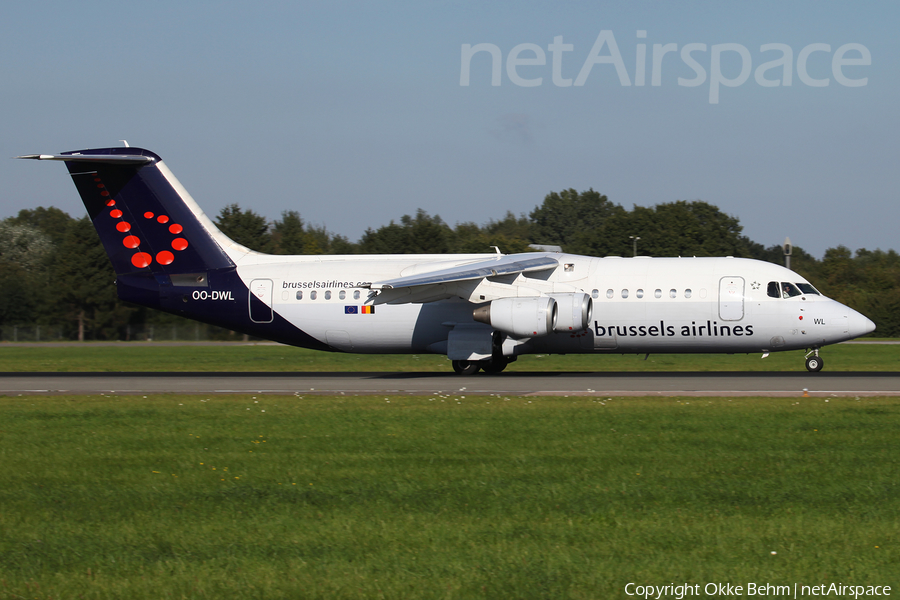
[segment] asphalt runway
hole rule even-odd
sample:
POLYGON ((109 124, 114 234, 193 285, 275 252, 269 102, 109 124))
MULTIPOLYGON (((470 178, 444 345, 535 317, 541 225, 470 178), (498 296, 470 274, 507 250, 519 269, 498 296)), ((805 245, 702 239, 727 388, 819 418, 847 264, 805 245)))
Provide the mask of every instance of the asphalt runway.
POLYGON ((900 372, 764 373, 727 372, 705 373, 559 373, 553 372, 482 374, 471 377, 463 377, 445 373, 382 373, 368 372, 346 373, 206 373, 0 373, 0 394, 138 394, 161 393, 212 394, 347 394, 351 395, 394 394, 426 395, 438 393, 451 394, 494 394, 546 396, 550 395, 667 396, 874 396, 900 395, 900 372))

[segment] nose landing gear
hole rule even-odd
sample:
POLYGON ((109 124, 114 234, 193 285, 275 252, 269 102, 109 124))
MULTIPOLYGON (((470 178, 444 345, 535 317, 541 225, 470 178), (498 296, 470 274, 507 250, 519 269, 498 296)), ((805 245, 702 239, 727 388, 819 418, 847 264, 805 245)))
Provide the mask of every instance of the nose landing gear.
POLYGON ((819 355, 819 351, 817 348, 812 350, 806 354, 806 367, 809 372, 817 372, 821 371, 824 365, 823 359, 819 355))

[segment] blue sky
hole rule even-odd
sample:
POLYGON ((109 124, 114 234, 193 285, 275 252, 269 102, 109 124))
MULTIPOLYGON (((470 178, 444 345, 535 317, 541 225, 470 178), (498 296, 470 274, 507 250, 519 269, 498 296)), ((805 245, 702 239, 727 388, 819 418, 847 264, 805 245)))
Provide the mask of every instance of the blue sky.
MULTIPOLYGON (((50 2, 10 4, 0 25, 0 143, 6 156, 118 145, 120 140, 158 152, 211 218, 232 202, 274 219, 287 209, 350 239, 420 208, 451 223, 500 219, 507 210, 527 214, 551 191, 594 188, 626 207, 701 199, 740 219, 746 235, 764 245, 780 244, 785 237, 819 257, 830 247, 900 249, 895 233, 900 218, 897 101, 900 96, 900 51, 895 30, 900 8, 896 3, 802 2, 523 2, 510 9, 478 2, 387 3, 318 2, 162 2, 50 2), (614 39, 630 85, 622 85, 609 43, 598 51, 582 85, 555 85, 552 45, 557 35, 573 49, 561 53, 560 78, 576 80, 603 30, 614 39), (759 85, 755 70, 785 53, 760 50, 765 43, 789 47, 791 85, 759 85), (500 86, 493 86, 489 51, 472 56, 469 85, 461 85, 463 44, 492 44, 501 52, 500 86), (688 44, 706 44, 690 55, 704 72, 705 81, 696 87, 678 84, 699 77, 683 57, 688 44), (651 85, 654 45, 674 45, 675 51, 661 56, 658 86, 651 85), (866 85, 842 86, 834 72, 835 54, 846 44, 858 45, 846 52, 838 74, 866 85), (539 46, 545 64, 530 45, 513 57, 512 74, 540 85, 517 85, 510 75, 510 52, 522 43, 539 46), (714 46, 721 62, 718 102, 711 103, 714 46), (826 44, 803 60, 811 86, 800 77, 800 54, 812 44, 826 44), (645 85, 637 85, 639 43, 646 47, 645 85), (749 62, 735 49, 745 47, 749 62)), ((25 208, 54 205, 78 217, 85 212, 62 165, 2 159, 0 173, 5 186, 0 218, 25 208)), ((784 67, 766 70, 763 78, 783 82, 784 67)))

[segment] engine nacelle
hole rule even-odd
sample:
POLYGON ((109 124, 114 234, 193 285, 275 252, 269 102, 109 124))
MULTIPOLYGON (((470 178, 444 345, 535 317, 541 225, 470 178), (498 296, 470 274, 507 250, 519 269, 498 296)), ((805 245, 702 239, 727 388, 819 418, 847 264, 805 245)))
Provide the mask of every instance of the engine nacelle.
POLYGON ((487 324, 500 331, 519 337, 535 337, 547 335, 556 327, 558 315, 558 307, 555 299, 548 296, 539 297, 505 298, 495 300, 485 306, 475 309, 473 313, 473 320, 487 324))
POLYGON ((557 301, 558 307, 558 319, 553 331, 560 332, 578 332, 586 330, 589 326, 592 316, 592 300, 589 294, 581 292, 570 294, 553 294, 553 298, 557 301))

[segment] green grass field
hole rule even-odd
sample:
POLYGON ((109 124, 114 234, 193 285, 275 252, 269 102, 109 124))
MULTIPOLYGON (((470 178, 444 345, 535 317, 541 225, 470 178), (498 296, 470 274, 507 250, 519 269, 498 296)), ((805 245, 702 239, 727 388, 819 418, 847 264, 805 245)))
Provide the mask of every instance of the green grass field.
MULTIPOLYGON (((151 371, 353 371, 452 372, 447 357, 436 355, 366 355, 323 352, 276 345, 241 345, 207 346, 185 345, 163 346, 137 342, 110 347, 90 344, 62 347, 25 347, 0 345, 0 372, 151 371)), ((508 371, 589 371, 593 372, 634 371, 805 371, 803 351, 772 353, 766 360, 758 355, 684 355, 668 354, 652 355, 645 361, 643 355, 525 355, 508 367, 508 371)), ((900 371, 900 345, 839 344, 822 350, 826 371, 900 371)))
POLYGON ((897 428, 900 406, 895 398, 784 399, 433 397, 204 397, 200 396, 42 397, 0 398, 0 598, 592 598, 625 598, 625 584, 716 583, 810 584, 900 585, 900 479, 897 428))

